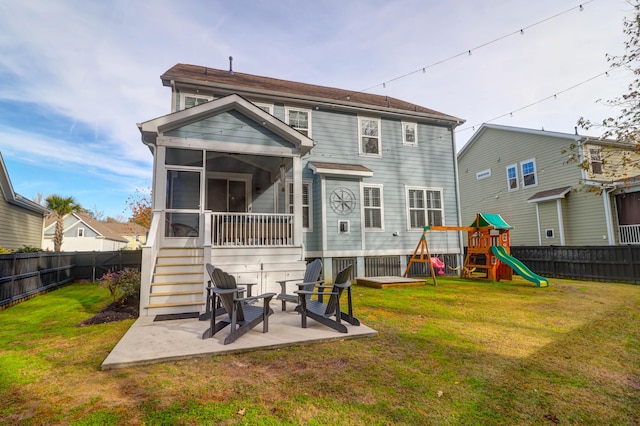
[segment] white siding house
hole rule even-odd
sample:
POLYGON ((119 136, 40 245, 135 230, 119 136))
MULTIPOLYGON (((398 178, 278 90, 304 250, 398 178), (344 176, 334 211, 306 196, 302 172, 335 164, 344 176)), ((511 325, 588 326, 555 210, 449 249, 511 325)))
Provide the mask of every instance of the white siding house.
MULTIPOLYGON (((129 241, 121 234, 121 230, 110 226, 106 223, 97 220, 84 213, 70 213, 63 218, 63 228, 64 230, 61 251, 115 251, 127 248, 129 241)), ((54 250, 53 238, 55 233, 56 221, 55 214, 52 214, 47 217, 45 227, 43 245, 44 250, 54 250)))

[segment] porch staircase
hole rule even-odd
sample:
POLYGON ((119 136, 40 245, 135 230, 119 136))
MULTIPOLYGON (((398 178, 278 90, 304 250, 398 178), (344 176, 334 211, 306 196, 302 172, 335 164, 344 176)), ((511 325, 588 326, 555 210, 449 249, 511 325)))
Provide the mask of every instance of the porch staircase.
POLYGON ((160 248, 152 277, 148 304, 143 308, 151 315, 173 314, 195 312, 199 312, 204 309, 205 303, 203 290, 204 274, 204 252, 202 248, 160 248))
POLYGON ((211 250, 211 263, 234 276, 238 283, 256 283, 252 290, 254 295, 269 292, 279 292, 278 280, 297 278, 303 277, 306 266, 300 247, 271 247, 265 248, 226 247, 222 248, 160 248, 156 260, 151 280, 147 303, 142 303, 141 315, 150 315, 183 314, 205 312, 205 284, 208 280, 205 270, 205 250, 211 250))

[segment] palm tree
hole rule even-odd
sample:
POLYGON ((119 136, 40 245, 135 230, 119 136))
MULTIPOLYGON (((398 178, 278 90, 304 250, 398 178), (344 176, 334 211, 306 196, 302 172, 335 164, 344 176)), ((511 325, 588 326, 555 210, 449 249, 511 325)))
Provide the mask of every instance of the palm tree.
POLYGON ((73 197, 63 197, 56 194, 53 194, 48 196, 45 200, 47 208, 51 210, 55 214, 56 220, 56 225, 53 242, 54 242, 54 251, 59 252, 61 249, 63 238, 63 217, 69 213, 81 211, 82 207, 75 201, 73 197))

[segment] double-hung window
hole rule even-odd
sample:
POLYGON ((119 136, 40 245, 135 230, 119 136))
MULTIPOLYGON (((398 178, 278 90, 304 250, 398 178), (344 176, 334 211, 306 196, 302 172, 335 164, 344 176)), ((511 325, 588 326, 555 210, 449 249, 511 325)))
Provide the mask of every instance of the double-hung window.
POLYGON ((537 180, 535 159, 530 159, 520 163, 522 176, 523 188, 532 187, 537 185, 537 180))
POLYGON ((514 164, 506 167, 506 171, 508 186, 508 191, 514 191, 519 189, 518 168, 516 164, 514 164))
POLYGON ((600 148, 589 148, 589 155, 590 169, 592 174, 602 174, 603 165, 601 152, 600 148))
MULTIPOLYGON (((302 226, 304 231, 313 231, 311 215, 312 213, 311 188, 312 185, 310 181, 304 181, 302 184, 302 226)), ((288 188, 287 204, 289 213, 294 214, 294 197, 293 182, 289 182, 287 186, 288 188)))
POLYGON ((360 151, 361 155, 381 156, 381 123, 380 119, 364 117, 358 117, 359 123, 359 135, 360 151))
POLYGON ((273 104, 269 104, 257 102, 254 102, 255 105, 259 107, 259 108, 272 115, 273 115, 273 104))
POLYGON ((286 123, 300 132, 309 137, 311 137, 311 111, 307 109, 294 108, 290 107, 285 107, 285 113, 286 123))
POLYGON ((382 185, 368 185, 363 187, 363 200, 364 216, 365 230, 384 230, 383 219, 383 206, 382 185))
POLYGON ((437 188, 406 187, 407 203, 407 209, 409 229, 421 229, 425 226, 439 226, 443 225, 444 210, 442 200, 442 190, 437 188))
POLYGON ((184 104, 183 109, 191 108, 192 107, 208 102, 211 98, 195 95, 185 95, 184 98, 184 104))
POLYGON ((417 123, 407 122, 402 122, 402 128, 403 144, 406 145, 415 146, 418 144, 417 131, 417 123))

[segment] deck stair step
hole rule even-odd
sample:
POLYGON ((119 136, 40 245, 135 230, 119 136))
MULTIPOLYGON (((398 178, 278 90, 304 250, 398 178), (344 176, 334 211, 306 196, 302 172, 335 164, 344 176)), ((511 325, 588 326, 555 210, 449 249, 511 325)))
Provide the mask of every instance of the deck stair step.
POLYGON ((145 307, 150 315, 172 314, 198 312, 202 310, 205 303, 203 291, 204 273, 204 251, 200 248, 161 248, 157 257, 151 284, 151 292, 149 296, 149 302, 145 307))

